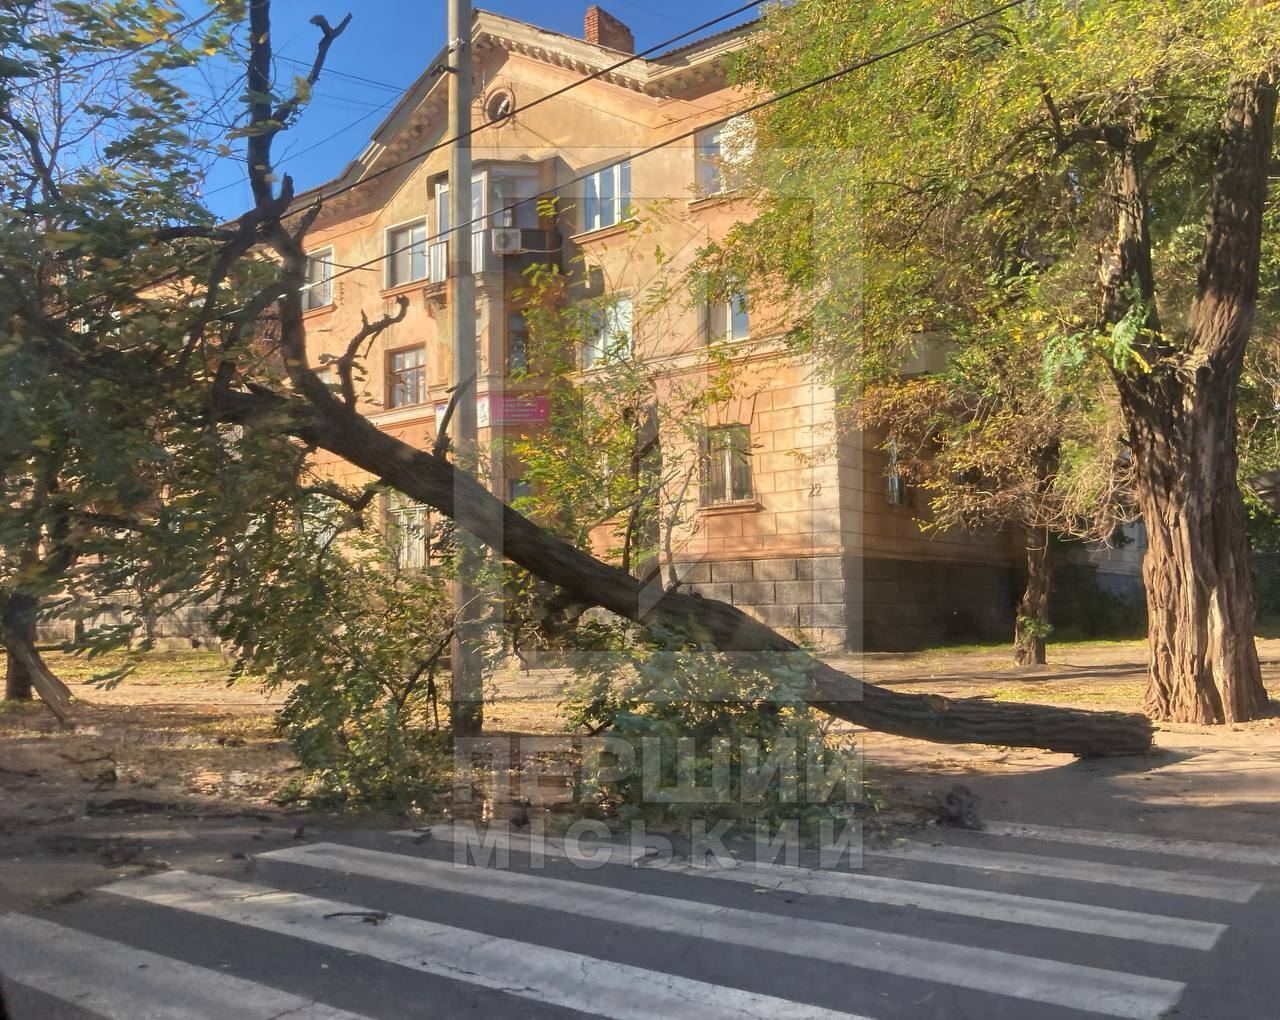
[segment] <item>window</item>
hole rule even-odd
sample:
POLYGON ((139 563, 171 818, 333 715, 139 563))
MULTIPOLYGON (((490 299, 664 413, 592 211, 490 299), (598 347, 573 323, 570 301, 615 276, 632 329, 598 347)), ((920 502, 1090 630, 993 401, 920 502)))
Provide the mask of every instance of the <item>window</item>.
POLYGON ((427 277, 427 229, 425 219, 414 223, 391 229, 387 233, 388 270, 386 283, 388 287, 398 287, 427 277))
POLYGON ((702 446, 702 504, 707 506, 743 502, 752 499, 754 495, 751 462, 749 425, 733 425, 705 430, 702 446))
POLYGON ((745 166, 753 154, 755 147, 754 124, 747 117, 735 117, 726 122, 704 129, 696 137, 695 164, 696 168, 695 185, 696 194, 700 197, 717 195, 741 186, 745 166))
POLYGON ((744 290, 730 294, 729 300, 709 303, 706 312, 707 341, 712 342, 722 340, 743 340, 749 338, 750 332, 748 298, 744 290))
POLYGON ((490 122, 497 122, 510 116, 515 110, 515 98, 509 89, 497 89, 487 97, 485 108, 486 116, 490 122))
POLYGON ((399 570, 422 571, 430 563, 430 548, 431 526, 429 511, 426 506, 412 502, 400 493, 390 493, 387 504, 387 518, 388 544, 394 557, 395 565, 399 570))
POLYGON ((426 398, 425 363, 425 353, 423 348, 417 347, 388 353, 388 407, 395 408, 421 404, 426 398))
POLYGON ((887 480, 887 500, 890 505, 905 507, 909 505, 909 495, 906 481, 899 469, 898 453, 896 439, 890 438, 886 446, 888 457, 887 480))
POLYGON ((308 255, 305 285, 303 289, 303 309, 307 310, 329 306, 332 301, 333 248, 326 248, 308 255))
POLYGON ((532 496, 532 487, 530 482, 523 478, 510 478, 507 482, 507 500, 508 504, 513 504, 517 501, 532 496))
POLYGON ((607 356, 620 357, 628 355, 632 348, 632 302, 629 296, 617 296, 604 306, 593 310, 583 354, 583 369, 589 369, 601 363, 607 356))
POLYGON ((524 315, 518 312, 509 314, 507 336, 507 375, 515 375, 528 373, 528 328, 524 315))
POLYGON ((492 175, 491 180, 491 210, 492 214, 490 226, 500 228, 515 227, 528 230, 539 229, 540 221, 538 202, 539 189, 537 177, 530 175, 492 175))
MULTIPOLYGON (((483 221, 484 209, 484 184, 482 176, 474 176, 472 182, 471 207, 471 228, 473 233, 482 230, 488 225, 483 221)), ((442 236, 452 229, 450 216, 449 187, 447 182, 441 182, 436 185, 437 234, 442 236)))
POLYGON ((583 180, 583 210, 582 231, 590 231, 614 225, 625 219, 631 202, 631 162, 628 160, 600 169, 583 180))
POLYGON ((337 394, 341 393, 341 378, 336 360, 315 367, 315 373, 331 392, 337 394))

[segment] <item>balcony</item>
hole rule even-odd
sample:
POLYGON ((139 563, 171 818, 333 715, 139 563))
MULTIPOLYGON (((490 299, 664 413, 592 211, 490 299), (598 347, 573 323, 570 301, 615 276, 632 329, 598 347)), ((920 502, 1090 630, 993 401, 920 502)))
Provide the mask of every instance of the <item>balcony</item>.
MULTIPOLYGON (((535 263, 561 265, 561 241, 558 232, 539 229, 520 229, 520 249, 509 253, 500 253, 494 250, 493 241, 494 230, 504 230, 510 228, 492 228, 473 232, 471 236, 472 274, 479 275, 490 273, 523 273, 526 268, 535 263)), ((448 241, 438 241, 428 248, 428 283, 441 284, 448 280, 448 241)))

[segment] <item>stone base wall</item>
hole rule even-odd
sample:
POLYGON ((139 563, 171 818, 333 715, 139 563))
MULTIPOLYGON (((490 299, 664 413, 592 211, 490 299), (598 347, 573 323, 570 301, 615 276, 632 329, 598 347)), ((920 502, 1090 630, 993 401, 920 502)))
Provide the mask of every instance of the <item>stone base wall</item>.
POLYGON ((706 597, 732 603, 762 622, 785 633, 799 633, 805 641, 820 649, 835 649, 847 646, 849 593, 846 587, 841 556, 817 556, 694 562, 677 566, 679 576, 690 590, 706 597))
POLYGON ((850 601, 850 645, 869 651, 908 651, 942 644, 1012 640, 1017 580, 1012 566, 971 562, 865 558, 848 558, 845 568, 851 591, 860 595, 860 601, 850 601))
MULTIPOLYGON (((149 635, 158 649, 177 650, 197 648, 221 648, 210 619, 215 608, 211 605, 190 604, 173 607, 158 615, 137 631, 137 640, 149 635)), ((96 613, 84 621, 84 629, 130 623, 136 619, 137 599, 125 593, 118 597, 95 604, 96 613)), ((51 644, 74 640, 76 636, 76 621, 63 617, 42 621, 37 632, 40 643, 51 644)))
POLYGON ((1015 599, 1015 572, 1008 566, 970 563, 825 556, 775 559, 735 560, 686 564, 679 569, 681 578, 693 592, 734 604, 762 622, 824 650, 847 648, 873 651, 904 651, 946 643, 1011 640, 1015 599))

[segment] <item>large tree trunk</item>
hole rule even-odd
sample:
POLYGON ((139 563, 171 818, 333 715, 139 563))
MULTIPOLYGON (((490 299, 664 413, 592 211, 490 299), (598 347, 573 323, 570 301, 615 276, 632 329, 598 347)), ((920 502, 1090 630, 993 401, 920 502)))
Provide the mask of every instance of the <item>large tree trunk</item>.
POLYGON ((1210 197, 1202 259, 1185 342, 1175 346, 1163 332, 1157 314, 1142 160, 1145 144, 1130 137, 1117 147, 1113 178, 1118 230, 1115 271, 1107 289, 1106 318, 1116 323, 1129 311, 1134 289, 1143 303, 1143 329, 1134 348, 1144 364, 1116 375, 1137 472, 1138 496, 1149 543, 1144 562, 1149 618, 1150 674, 1145 708, 1156 719, 1209 724, 1255 719, 1268 703, 1254 641, 1255 609, 1244 508, 1238 484, 1236 401, 1246 345, 1252 330, 1259 283, 1261 242, 1276 111, 1274 73, 1270 70, 1233 88, 1223 120, 1214 186, 1210 197))
POLYGON ((1052 591, 1053 571, 1049 529, 1040 527, 1026 528, 1025 540, 1026 586, 1018 605, 1015 629, 1015 661, 1019 666, 1043 665, 1047 662, 1046 641, 1049 625, 1049 604, 1052 591))
POLYGON ((37 631, 37 614, 38 606, 36 600, 22 593, 15 593, 9 597, 5 606, 3 623, 0 632, 11 636, 6 638, 6 674, 5 699, 13 701, 29 701, 33 699, 34 678, 23 657, 18 652, 19 642, 35 646, 37 631))
POLYGON ((1237 487, 1235 458, 1217 451, 1234 448, 1234 414, 1225 394, 1198 394, 1188 398, 1186 418, 1166 425, 1167 444, 1141 454, 1146 465, 1138 480, 1148 544, 1143 566, 1149 616, 1150 675, 1145 708, 1153 718, 1205 724, 1250 720, 1262 715, 1267 702, 1254 641, 1255 608, 1243 504, 1237 487), (1187 459, 1176 457, 1185 448, 1200 451, 1187 459))

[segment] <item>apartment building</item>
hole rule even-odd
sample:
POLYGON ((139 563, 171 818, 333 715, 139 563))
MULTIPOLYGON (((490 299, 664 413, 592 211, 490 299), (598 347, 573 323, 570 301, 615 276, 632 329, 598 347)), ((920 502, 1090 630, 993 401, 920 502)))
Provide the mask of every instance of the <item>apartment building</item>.
MULTIPOLYGON (((514 379, 525 362, 525 325, 517 299, 526 268, 534 261, 570 270, 585 263, 613 298, 609 326, 659 371, 690 380, 707 371, 707 338, 728 341, 737 382, 733 396, 707 412, 699 489, 676 550, 680 576, 695 590, 736 603, 777 628, 800 632, 820 646, 904 648, 945 639, 1002 638, 1010 633, 1018 551, 1007 534, 924 534, 920 526, 926 510, 901 481, 875 438, 837 429, 834 394, 762 324, 763 295, 738 295, 714 306, 676 309, 654 323, 639 312, 654 267, 637 253, 636 217, 644 222, 643 241, 678 262, 749 213, 725 181, 723 158, 732 127, 714 125, 746 101, 726 80, 726 60, 753 31, 748 25, 618 68, 538 106, 534 101, 619 61, 634 45, 629 28, 596 6, 586 12, 581 39, 480 10, 475 17, 471 50, 476 122, 497 121, 474 136, 473 223, 461 227, 471 246, 476 292, 479 418, 482 443, 497 444, 537 429, 548 411, 535 381, 514 379), (631 155, 706 124, 708 129, 642 156, 631 155), (539 197, 555 195, 555 209, 539 197)), ((331 194, 308 239, 313 271, 306 294, 308 342, 313 365, 338 354, 361 325, 406 297, 409 311, 367 353, 360 408, 380 427, 417 446, 432 443, 448 399, 451 365, 446 277, 448 220, 447 147, 411 159, 447 137, 444 52, 405 94, 352 163, 334 180, 299 199, 331 194)), ((385 507, 410 562, 424 558, 422 509, 396 501, 385 507)), ((518 465, 498 459, 492 464, 494 490, 514 498, 527 490, 518 465)), ((581 347, 581 368, 589 372, 598 347, 588 338, 581 347)))

